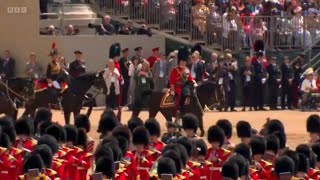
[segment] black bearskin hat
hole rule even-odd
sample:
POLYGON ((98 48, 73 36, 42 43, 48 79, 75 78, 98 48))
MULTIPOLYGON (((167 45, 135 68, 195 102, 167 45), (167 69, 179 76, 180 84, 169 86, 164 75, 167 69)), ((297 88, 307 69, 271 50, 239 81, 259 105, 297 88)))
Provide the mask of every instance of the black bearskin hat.
POLYGON ((280 149, 282 149, 286 147, 287 138, 285 133, 283 132, 277 131, 279 132, 274 132, 273 135, 277 136, 279 140, 280 144, 280 149))
POLYGON ((183 137, 179 137, 177 140, 177 144, 178 143, 184 146, 186 150, 189 157, 191 157, 193 153, 194 147, 193 149, 193 145, 190 139, 186 137, 182 136, 183 137))
POLYGON ((74 146, 76 144, 78 135, 78 131, 76 127, 77 126, 71 125, 66 125, 64 126, 66 133, 66 142, 72 142, 74 146))
POLYGON ((295 165, 293 160, 289 157, 285 155, 280 157, 276 160, 274 167, 274 170, 275 172, 278 176, 283 173, 287 173, 287 172, 291 173, 291 175, 292 177, 295 173, 294 168, 295 170, 295 165))
POLYGON ((23 117, 19 119, 18 119, 15 125, 16 133, 18 135, 25 135, 29 136, 33 134, 34 130, 33 126, 34 124, 32 119, 28 117, 23 117))
POLYGON ((178 51, 178 62, 181 61, 187 61, 189 57, 189 49, 185 46, 183 47, 181 47, 178 51))
POLYGON ((158 161, 157 172, 159 177, 161 177, 162 174, 172 174, 172 175, 174 178, 177 174, 177 172, 174 160, 170 159, 172 158, 166 157, 161 157, 158 161))
POLYGON ((113 59, 113 58, 117 56, 119 57, 121 54, 121 48, 120 43, 115 43, 111 45, 109 51, 109 58, 113 59))
POLYGON ((284 151, 282 155, 284 155, 289 157, 293 160, 294 164, 294 173, 295 175, 298 171, 299 165, 299 158, 298 153, 292 150, 288 150, 284 151))
POLYGON ((129 128, 132 133, 136 127, 140 126, 144 126, 144 122, 138 117, 132 117, 128 122, 128 128, 129 128))
POLYGON ((186 114, 182 117, 182 125, 183 129, 191 129, 195 131, 193 132, 196 132, 198 128, 198 119, 194 114, 188 113, 186 114))
POLYGON ((85 150, 87 146, 87 142, 88 138, 87 133, 85 129, 79 128, 81 129, 77 129, 77 140, 75 144, 77 145, 75 146, 80 146, 84 148, 85 150))
POLYGON ((271 151, 275 154, 277 154, 279 149, 280 149, 280 142, 278 137, 274 135, 268 135, 268 137, 267 135, 265 139, 266 141, 266 149, 267 151, 271 151))
POLYGON ((39 173, 44 167, 44 163, 40 155, 36 153, 32 153, 26 157, 23 162, 23 169, 25 174, 26 172, 27 174, 28 170, 35 169, 39 169, 39 173))
POLYGON ((160 125, 158 121, 154 118, 150 118, 146 120, 144 125, 149 132, 150 136, 155 136, 160 137, 161 132, 160 127, 160 125))
POLYGON ((37 131, 38 129, 39 124, 42 122, 49 122, 47 121, 51 122, 52 118, 52 113, 49 109, 45 108, 38 108, 35 114, 34 119, 34 130, 37 131))
POLYGON ((194 45, 191 49, 191 53, 195 53, 193 52, 198 51, 201 56, 202 52, 202 48, 201 44, 198 43, 194 45))
POLYGON ((307 125, 306 129, 307 127, 307 132, 312 133, 318 133, 319 135, 320 131, 320 116, 315 114, 311 115, 310 115, 307 120, 306 127, 307 125))
POLYGON ((113 158, 111 159, 115 159, 113 157, 113 153, 111 149, 111 148, 106 145, 100 145, 102 144, 98 145, 94 153, 94 160, 97 162, 98 159, 105 156, 109 156, 113 158))
POLYGON ((285 131, 283 123, 279 120, 278 119, 274 119, 269 121, 266 123, 266 134, 269 135, 275 132, 279 131, 284 133, 285 131))
POLYGON ((116 136, 117 139, 119 144, 118 143, 120 150, 121 148, 122 156, 124 157, 128 150, 129 144, 129 143, 125 137, 121 136, 116 136))
POLYGON ((129 143, 131 140, 131 134, 130 130, 127 126, 121 125, 116 127, 115 127, 112 132, 112 135, 116 137, 120 136, 124 137, 129 143))
POLYGON ((222 177, 229 178, 233 180, 237 180, 239 177, 239 168, 237 164, 235 163, 233 163, 228 161, 226 162, 222 165, 222 167, 221 171, 222 177))
POLYGON ((38 139, 37 144, 37 145, 41 145, 44 144, 49 146, 53 154, 55 154, 57 151, 58 153, 59 147, 57 140, 52 136, 50 135, 46 135, 46 134, 42 136, 38 139))
POLYGON ((161 156, 162 158, 166 157, 172 159, 174 161, 177 173, 181 173, 182 168, 182 164, 181 157, 179 153, 180 152, 178 152, 174 150, 166 150, 168 151, 164 151, 161 156))
POLYGON ((264 154, 266 150, 266 143, 265 139, 264 139, 261 137, 254 137, 252 138, 251 138, 250 142, 251 152, 252 150, 252 155, 264 155, 264 154))
POLYGON ((11 143, 14 143, 16 140, 16 133, 12 118, 11 118, 8 116, 4 116, 0 118, 0 125, 2 128, 2 132, 7 134, 9 138, 11 143))
POLYGON ((101 173, 108 178, 112 179, 116 173, 114 160, 113 160, 112 156, 104 156, 97 159, 96 164, 95 172, 97 173, 101 173))
POLYGON ((238 166, 239 172, 239 177, 246 176, 249 174, 249 165, 248 161, 241 155, 239 154, 235 154, 231 156, 230 156, 228 160, 226 161, 233 164, 236 164, 238 166))
POLYGON ((0 147, 6 148, 9 149, 11 148, 12 144, 9 137, 6 133, 2 133, 0 137, 0 147))
POLYGON ((298 153, 299 160, 298 171, 296 172, 301 172, 308 173, 308 171, 310 167, 309 165, 310 165, 308 157, 307 158, 304 154, 298 153))
POLYGON ((319 162, 320 160, 320 143, 316 143, 312 145, 312 151, 316 154, 317 158, 317 162, 319 162))
POLYGON ((217 125, 221 128, 222 128, 224 132, 226 137, 229 139, 232 137, 232 125, 230 121, 226 119, 221 119, 217 121, 216 125, 217 125))
POLYGON ((194 149, 196 150, 193 150, 198 152, 196 153, 200 156, 206 156, 207 152, 207 146, 205 142, 203 141, 205 140, 199 139, 198 139, 194 141, 194 149))
POLYGON ((120 161, 122 158, 122 152, 119 146, 119 143, 115 136, 109 136, 111 137, 104 138, 101 143, 102 146, 106 146, 110 147, 111 151, 112 149, 114 160, 116 161, 120 161))
POLYGON ((252 135, 252 129, 250 123, 246 121, 240 121, 236 124, 237 136, 240 138, 250 138, 252 135))
POLYGON ((33 151, 35 153, 39 154, 44 163, 44 166, 47 168, 51 168, 52 161, 53 157, 53 154, 49 146, 45 144, 40 144, 42 145, 37 145, 33 151))
POLYGON ((87 133, 89 132, 91 128, 91 124, 89 119, 87 115, 83 114, 78 114, 80 115, 76 116, 75 121, 75 125, 77 128, 81 128, 85 129, 87 133))
POLYGON ((141 126, 135 128, 132 135, 133 137, 132 136, 132 141, 134 145, 143 145, 147 146, 149 144, 149 140, 150 136, 148 131, 145 127, 141 126))
POLYGON ((112 131, 115 127, 119 125, 119 122, 113 115, 105 114, 101 116, 98 127, 98 131, 97 132, 104 134, 108 132, 108 131, 112 131))
POLYGON ((316 158, 314 153, 310 147, 306 144, 301 144, 296 147, 296 152, 301 153, 307 156, 309 160, 310 164, 310 167, 313 168, 315 167, 316 162, 316 158))
POLYGON ((174 144, 177 148, 179 151, 179 153, 181 157, 182 166, 185 167, 186 167, 188 160, 189 159, 187 151, 185 147, 181 144, 177 143, 178 144, 174 144))
POLYGON ((241 143, 237 145, 236 146, 234 150, 235 153, 238 154, 242 155, 242 156, 250 162, 251 162, 252 154, 252 152, 249 146, 250 145, 248 145, 244 143, 241 143))
POLYGON ((224 143, 225 136, 224 132, 219 126, 215 125, 213 126, 211 126, 208 130, 208 132, 207 139, 209 143, 218 142, 219 142, 221 148, 224 143))
POLYGON ((52 121, 44 121, 38 124, 39 127, 38 130, 41 136, 45 134, 45 130, 54 123, 50 122, 52 121))
POLYGON ((53 136, 58 142, 59 143, 63 142, 64 138, 65 139, 63 132, 62 132, 64 128, 60 127, 62 126, 56 123, 53 123, 52 125, 47 128, 46 127, 45 134, 47 134, 53 136))

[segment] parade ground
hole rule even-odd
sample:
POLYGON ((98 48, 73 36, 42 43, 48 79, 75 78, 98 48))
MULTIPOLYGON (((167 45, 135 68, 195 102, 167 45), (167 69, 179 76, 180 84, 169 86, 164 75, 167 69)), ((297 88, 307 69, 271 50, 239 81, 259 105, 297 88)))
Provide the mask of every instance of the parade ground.
MULTIPOLYGON (((297 110, 294 111, 285 110, 281 111, 277 111, 237 112, 205 112, 204 117, 204 126, 206 131, 211 125, 215 124, 217 120, 222 119, 229 119, 234 127, 233 132, 232 143, 238 143, 239 141, 236 135, 236 131, 235 126, 237 122, 241 120, 245 120, 249 122, 253 128, 259 131, 268 118, 281 120, 283 122, 287 136, 287 144, 290 148, 294 148, 298 145, 308 140, 308 134, 306 131, 306 120, 309 115, 317 113, 319 114, 319 112, 301 112, 297 110)), ((97 128, 100 117, 103 111, 102 108, 97 108, 92 111, 90 118, 91 124, 91 131, 89 132, 89 136, 95 139, 97 145, 98 143, 99 134, 97 132, 97 128)), ((61 111, 53 111, 53 122, 58 122, 62 125, 64 125, 64 120, 63 115, 61 111)), ((131 111, 122 111, 121 123, 126 125, 131 116, 131 111)), ((161 126, 161 133, 166 133, 166 125, 164 117, 159 113, 156 118, 160 122, 161 126)), ((140 118, 145 121, 148 117, 148 112, 144 111, 140 113, 140 118)), ((20 117, 24 109, 19 109, 19 117, 20 117)), ((81 112, 85 114, 86 109, 81 112)), ((73 125, 73 117, 71 122, 73 125)), ((205 133, 204 139, 206 139, 206 135, 205 133)), ((241 109, 236 109, 239 111, 241 109)))

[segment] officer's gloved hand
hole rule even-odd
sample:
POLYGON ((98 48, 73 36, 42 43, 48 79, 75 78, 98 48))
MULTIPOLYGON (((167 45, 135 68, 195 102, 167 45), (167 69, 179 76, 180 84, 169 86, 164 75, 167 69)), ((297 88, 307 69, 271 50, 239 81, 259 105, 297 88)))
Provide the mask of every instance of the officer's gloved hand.
POLYGON ((169 90, 171 95, 173 95, 174 97, 175 93, 173 90, 172 90, 169 90))

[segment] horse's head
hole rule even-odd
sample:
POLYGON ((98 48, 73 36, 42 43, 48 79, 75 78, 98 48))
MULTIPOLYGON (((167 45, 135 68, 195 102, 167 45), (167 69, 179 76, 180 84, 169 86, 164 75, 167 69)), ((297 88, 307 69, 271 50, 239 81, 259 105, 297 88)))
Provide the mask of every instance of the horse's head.
POLYGON ((100 70, 102 71, 97 71, 95 75, 94 86, 98 88, 98 89, 103 88, 105 88, 105 84, 103 75, 105 71, 106 70, 100 70))

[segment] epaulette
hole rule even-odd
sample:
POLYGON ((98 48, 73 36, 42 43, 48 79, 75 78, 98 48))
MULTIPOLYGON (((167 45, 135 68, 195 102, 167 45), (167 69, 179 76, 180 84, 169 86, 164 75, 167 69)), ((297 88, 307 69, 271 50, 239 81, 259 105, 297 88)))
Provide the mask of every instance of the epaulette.
POLYGON ((265 164, 265 167, 263 168, 269 167, 273 167, 273 164, 268 161, 262 159, 261 161, 265 164))
POLYGON ((40 174, 39 176, 34 179, 36 180, 48 180, 48 177, 44 174, 40 174))
POLYGON ((141 160, 141 162, 144 162, 149 163, 148 158, 147 160, 144 156, 141 160))
POLYGON ((8 155, 8 160, 11 162, 16 161, 16 158, 14 156, 10 155, 8 155))
POLYGON ((290 180, 302 180, 304 178, 293 177, 292 176, 290 180))
POLYGON ((91 153, 87 152, 85 156, 85 158, 92 157, 94 155, 91 153))
POLYGON ((226 149, 222 148, 221 148, 224 152, 223 151, 223 156, 224 156, 228 155, 232 152, 226 149))
POLYGON ((182 175, 178 174, 177 177, 178 179, 182 180, 186 179, 186 177, 182 175))
POLYGON ((18 178, 20 180, 25 180, 26 179, 25 175, 19 175, 18 178))
POLYGON ((0 147, 0 154, 6 153, 5 152, 9 149, 2 147, 0 147))
POLYGON ((49 177, 57 175, 57 172, 52 169, 48 168, 46 168, 46 171, 49 173, 47 174, 49 177))
POLYGON ((56 166, 56 168, 59 168, 62 164, 63 163, 58 161, 60 160, 53 160, 52 163, 53 164, 57 165, 56 166))
POLYGON ((209 161, 206 160, 202 162, 203 164, 201 165, 211 166, 213 164, 209 161))
POLYGON ((125 153, 132 155, 133 157, 133 155, 132 151, 128 151, 125 153))
POLYGON ((21 154, 23 151, 17 148, 12 147, 11 150, 14 150, 10 152, 14 153, 12 154, 13 156, 21 154))
POLYGON ((154 154, 154 152, 150 150, 145 150, 147 156, 150 156, 154 154))
POLYGON ((79 147, 75 146, 70 150, 73 151, 75 153, 79 153, 83 151, 83 149, 79 147))
POLYGON ((64 157, 67 153, 65 151, 61 149, 59 149, 57 153, 57 156, 60 158, 64 157))
POLYGON ((191 163, 191 167, 200 167, 201 165, 201 163, 194 161, 188 161, 191 163))
POLYGON ((310 168, 308 172, 308 176, 309 175, 313 176, 314 174, 318 174, 319 172, 320 171, 313 168, 310 168))
POLYGON ((125 159, 122 159, 121 161, 126 167, 132 164, 131 163, 131 162, 125 159))
POLYGON ((35 138, 30 138, 30 140, 32 144, 32 146, 38 145, 37 144, 37 140, 33 139, 35 138))
POLYGON ((255 174, 255 173, 259 171, 253 168, 249 168, 249 175, 255 174))

